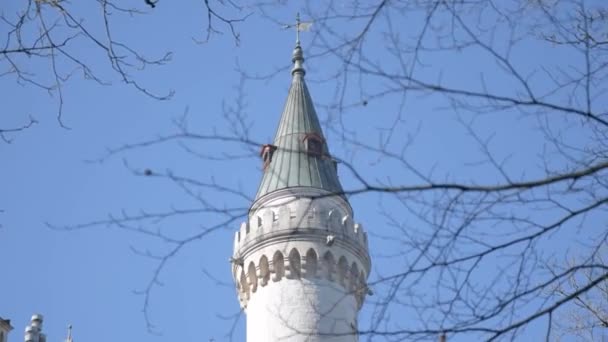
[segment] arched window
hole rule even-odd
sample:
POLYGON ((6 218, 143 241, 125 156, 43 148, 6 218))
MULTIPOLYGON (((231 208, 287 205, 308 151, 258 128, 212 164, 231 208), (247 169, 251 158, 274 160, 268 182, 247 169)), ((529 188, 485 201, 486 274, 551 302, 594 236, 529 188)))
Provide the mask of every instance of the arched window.
POLYGON ((324 254, 323 261, 323 267, 325 271, 325 276, 326 276, 328 280, 333 280, 333 276, 335 265, 335 260, 333 254, 329 251, 328 251, 324 254))
POLYGON ((323 152, 323 143, 324 143, 323 139, 319 134, 315 133, 309 133, 305 135, 304 140, 305 149, 308 154, 312 156, 322 156, 323 152))
POLYGON ((257 281, 257 277, 255 263, 254 265, 253 261, 249 263, 248 271, 248 275, 247 273, 249 283, 251 287, 251 291, 255 293, 257 289, 258 282, 257 281))
POLYGON ((260 259, 259 266, 260 268, 260 272, 261 286, 266 286, 270 277, 269 266, 268 260, 266 256, 264 254, 260 259))
POLYGON ((270 144, 267 144, 263 145, 260 152, 260 156, 262 157, 263 163, 263 169, 266 170, 272 159, 272 157, 274 153, 277 148, 276 146, 270 144))
POLYGON ((300 255, 297 249, 293 248, 289 254, 289 272, 290 270, 289 278, 291 279, 299 279, 301 276, 301 260, 300 255))
POLYGON ((365 275, 363 271, 361 271, 359 276, 358 279, 358 288, 356 294, 358 295, 356 296, 358 305, 361 306, 363 302, 363 300, 368 291, 365 275))
POLYGON ((273 265, 274 275, 272 280, 276 282, 277 281, 281 280, 285 273, 284 258, 281 252, 279 251, 278 251, 274 253, 273 260, 273 265))
POLYGON ((349 280, 350 278, 349 286, 349 290, 352 291, 358 291, 360 287, 359 283, 358 285, 358 281, 359 273, 357 263, 353 262, 350 268, 350 275, 349 280))
POLYGON ((304 268, 305 272, 305 277, 311 278, 316 277, 317 273, 318 266, 317 255, 314 249, 311 248, 307 251, 306 256, 306 263, 304 268))
POLYGON ((348 275, 348 264, 346 258, 343 256, 341 256, 338 263, 338 280, 341 285, 346 287, 346 282, 348 275))

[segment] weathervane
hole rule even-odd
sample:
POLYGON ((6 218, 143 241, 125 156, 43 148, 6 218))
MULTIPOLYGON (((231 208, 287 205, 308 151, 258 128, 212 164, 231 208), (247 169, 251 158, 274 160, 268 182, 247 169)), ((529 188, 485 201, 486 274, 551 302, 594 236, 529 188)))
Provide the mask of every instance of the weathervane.
POLYGON ((289 24, 284 26, 285 29, 296 28, 296 44, 299 45, 300 43, 300 34, 298 34, 302 31, 307 31, 311 28, 312 22, 302 22, 301 23, 299 11, 296 16, 296 21, 295 25, 293 24, 289 24))

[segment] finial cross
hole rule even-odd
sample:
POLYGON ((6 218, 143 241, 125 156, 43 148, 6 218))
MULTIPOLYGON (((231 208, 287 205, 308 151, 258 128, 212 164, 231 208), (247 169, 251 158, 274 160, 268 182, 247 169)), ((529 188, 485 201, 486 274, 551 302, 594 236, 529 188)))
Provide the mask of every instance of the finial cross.
POLYGON ((295 25, 289 24, 291 25, 285 25, 284 28, 286 29, 295 28, 296 30, 296 44, 299 45, 300 43, 300 32, 303 31, 308 31, 313 23, 309 22, 302 22, 301 23, 299 11, 296 16, 296 20, 295 25))
POLYGON ((299 44, 300 42, 300 26, 301 24, 299 11, 296 15, 296 43, 299 44))

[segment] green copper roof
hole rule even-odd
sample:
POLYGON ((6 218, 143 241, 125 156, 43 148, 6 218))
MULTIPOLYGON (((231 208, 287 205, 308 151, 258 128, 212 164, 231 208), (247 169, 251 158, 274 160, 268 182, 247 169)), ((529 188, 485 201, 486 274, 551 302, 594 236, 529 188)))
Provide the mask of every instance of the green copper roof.
POLYGON ((270 163, 265 167, 263 177, 256 196, 256 200, 267 194, 277 190, 293 187, 312 187, 326 190, 333 193, 342 194, 343 190, 338 179, 336 165, 331 157, 310 95, 304 80, 303 56, 301 47, 297 44, 293 57, 294 67, 292 71, 292 82, 273 144, 277 147, 272 155, 270 163), (311 139, 320 142, 320 154, 309 153, 306 146, 311 139))

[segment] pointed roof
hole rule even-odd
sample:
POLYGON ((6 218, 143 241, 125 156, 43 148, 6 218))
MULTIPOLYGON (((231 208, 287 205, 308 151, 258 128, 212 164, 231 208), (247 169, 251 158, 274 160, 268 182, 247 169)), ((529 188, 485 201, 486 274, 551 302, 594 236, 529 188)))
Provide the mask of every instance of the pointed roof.
POLYGON ((304 79, 305 71, 303 67, 303 54, 302 49, 298 41, 294 50, 292 60, 294 64, 292 71, 292 80, 287 99, 273 143, 276 148, 271 154, 270 162, 266 164, 262 180, 256 196, 256 200, 272 192, 283 189, 297 187, 310 187, 325 190, 331 193, 343 194, 342 187, 338 179, 336 163, 331 157, 310 95, 304 79), (313 147, 321 153, 310 153, 313 147))

